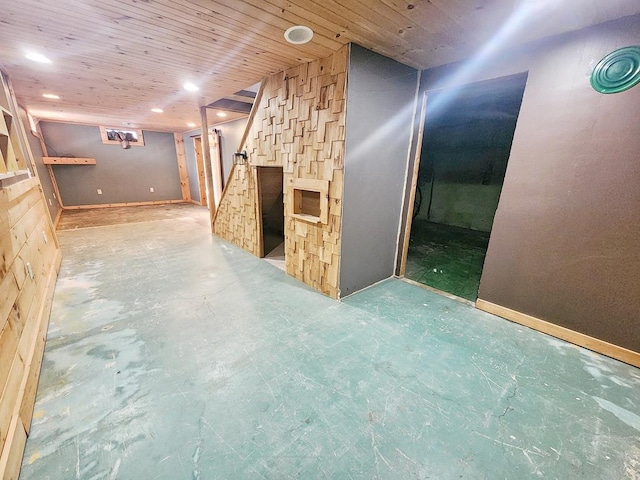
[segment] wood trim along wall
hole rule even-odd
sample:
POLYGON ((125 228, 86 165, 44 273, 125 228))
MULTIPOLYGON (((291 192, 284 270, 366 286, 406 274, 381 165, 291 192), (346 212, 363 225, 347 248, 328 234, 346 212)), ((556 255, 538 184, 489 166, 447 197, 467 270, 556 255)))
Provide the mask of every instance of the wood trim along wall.
POLYGON ((77 210, 88 209, 109 208, 131 206, 158 205, 167 204, 186 203, 184 200, 180 199, 178 200, 166 200, 156 201, 134 202, 117 203, 105 204, 99 204, 85 205, 71 206, 63 207, 64 210, 77 210))
POLYGON ((427 94, 423 93, 421 105, 421 114, 415 152, 412 176, 410 195, 406 215, 406 219, 402 249, 400 272, 400 277, 405 277, 406 265, 409 245, 413 216, 415 197, 417 187, 421 153, 422 153, 422 143, 426 118, 427 98, 427 94))
POLYGON ((199 195, 197 200, 192 198, 192 201, 197 204, 203 206, 208 206, 207 201, 206 182, 202 149, 202 139, 200 134, 192 137, 193 144, 196 163, 196 168, 198 183, 198 191, 199 195))
POLYGON ((182 196, 182 200, 187 202, 191 200, 188 174, 186 158, 183 135, 178 133, 174 133, 174 137, 176 152, 182 196))
POLYGON ((205 174, 207 197, 207 202, 210 214, 210 228, 213 234, 215 218, 217 210, 214 199, 213 178, 212 174, 210 150, 208 131, 207 106, 200 106, 201 124, 201 139, 202 155, 205 174))
POLYGON ((56 230, 57 230, 63 211, 63 207, 59 208, 55 218, 53 221, 53 229, 56 230))
POLYGON ((265 256, 264 247, 264 234, 263 229, 262 206, 262 190, 260 174, 260 169, 253 165, 250 169, 250 175, 254 176, 254 180, 256 187, 256 201, 255 203, 257 227, 257 256, 262 259, 265 256))
POLYGON ((555 337, 634 366, 640 368, 640 353, 606 342, 535 317, 480 299, 476 301, 476 308, 555 337))

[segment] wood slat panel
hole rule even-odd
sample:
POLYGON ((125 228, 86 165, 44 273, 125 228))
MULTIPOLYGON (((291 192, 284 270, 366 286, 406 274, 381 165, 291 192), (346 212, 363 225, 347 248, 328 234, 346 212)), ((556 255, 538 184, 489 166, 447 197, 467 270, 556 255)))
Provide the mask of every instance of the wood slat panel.
POLYGON ((341 229, 345 114, 344 108, 348 45, 331 56, 293 68, 269 77, 263 82, 263 91, 241 148, 248 152, 250 165, 236 165, 220 205, 214 224, 214 233, 260 256, 262 243, 258 211, 258 187, 255 166, 282 166, 284 173, 285 232, 285 252, 287 272, 322 292, 336 298, 339 294, 340 229, 341 229), (293 213, 293 187, 307 184, 328 184, 328 208, 323 215, 328 220, 308 222, 293 213))
POLYGON ((579 10, 570 2, 551 2, 533 7, 510 0, 435 0, 429 1, 399 0, 240 0, 230 3, 224 0, 156 0, 149 2, 134 0, 72 0, 62 3, 51 0, 24 0, 20 2, 8 2, 3 9, 3 27, 0 31, 0 58, 16 84, 16 92, 28 109, 39 118, 97 125, 130 122, 137 128, 176 132, 185 131, 187 123, 197 121, 198 106, 211 103, 277 72, 327 56, 351 41, 417 68, 426 68, 470 57, 508 22, 514 23, 517 34, 504 40, 505 47, 626 16, 640 13, 640 3, 629 0, 582 0, 579 10), (283 38, 284 29, 297 24, 309 25, 315 32, 312 42, 304 45, 288 45, 283 38), (54 66, 35 67, 23 58, 24 45, 39 46, 54 60, 54 66), (181 86, 185 80, 199 81, 202 90, 196 95, 185 94, 181 86), (63 98, 57 101, 44 100, 42 94, 52 90, 63 98), (150 115, 149 109, 156 106, 164 108, 165 115, 150 115))
MULTIPOLYGON (((36 392, 54 286, 60 262, 60 252, 38 177, 32 177, 0 188, 0 478, 17 480, 36 392)), ((24 129, 11 128, 9 132, 13 143, 31 157, 24 129)), ((15 101, 3 75, 0 103, 15 109, 15 101)))

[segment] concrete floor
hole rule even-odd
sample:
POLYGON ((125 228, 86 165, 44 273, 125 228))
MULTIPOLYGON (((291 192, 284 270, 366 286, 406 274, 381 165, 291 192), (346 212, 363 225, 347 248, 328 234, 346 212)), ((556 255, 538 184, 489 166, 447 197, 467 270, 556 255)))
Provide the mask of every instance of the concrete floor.
POLYGON ((640 370, 506 321, 394 278, 337 303, 311 290, 268 263, 210 235, 205 210, 193 206, 175 218, 155 220, 149 213, 144 222, 60 231, 64 258, 56 293, 31 434, 26 449, 21 479, 350 479, 638 479, 640 468, 640 370))

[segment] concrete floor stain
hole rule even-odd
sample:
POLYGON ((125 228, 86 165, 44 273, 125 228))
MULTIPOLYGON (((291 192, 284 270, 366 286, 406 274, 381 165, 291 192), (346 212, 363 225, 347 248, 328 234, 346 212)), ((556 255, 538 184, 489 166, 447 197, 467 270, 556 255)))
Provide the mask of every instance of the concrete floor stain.
POLYGON ((59 279, 64 291, 56 291, 36 407, 21 474, 21 479, 285 479, 294 478, 367 479, 538 478, 614 480, 635 478, 640 460, 640 434, 636 422, 640 384, 640 370, 501 319, 394 278, 338 302, 321 295, 271 265, 209 234, 208 211, 195 207, 172 217, 164 210, 154 219, 152 209, 145 209, 146 222, 68 230, 59 233, 64 258, 59 279), (72 278, 90 278, 90 293, 83 282, 73 282, 72 278), (100 261, 101 268, 85 272, 100 261))

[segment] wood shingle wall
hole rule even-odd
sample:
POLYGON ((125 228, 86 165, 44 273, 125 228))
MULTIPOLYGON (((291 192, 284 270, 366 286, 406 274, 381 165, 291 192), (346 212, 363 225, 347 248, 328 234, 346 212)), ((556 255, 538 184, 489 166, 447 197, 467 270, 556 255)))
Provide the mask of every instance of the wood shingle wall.
MULTIPOLYGON (((60 252, 39 181, 37 177, 21 178, 28 173, 8 172, 0 180, 0 415, 0 479, 17 479, 21 464, 24 447, 29 431, 44 348, 53 293, 61 258, 60 252)), ((14 113, 18 109, 6 83, 2 92, 4 103, 9 105, 14 113)), ((12 141, 16 151, 28 144, 14 137, 12 141)), ((24 130, 21 126, 13 131, 12 135, 24 135, 24 130)), ((26 164, 24 152, 20 151, 22 165, 26 164)), ((13 122, 19 121, 17 115, 13 115, 13 122)))
POLYGON ((344 157, 346 88, 349 47, 345 46, 332 56, 295 67, 266 79, 259 105, 252 122, 248 125, 249 133, 245 144, 240 147, 248 152, 248 165, 236 165, 218 210, 213 228, 217 235, 259 256, 262 254, 257 178, 255 166, 281 166, 284 173, 285 230, 286 272, 333 298, 339 298, 340 235, 341 225, 344 157), (307 180, 328 183, 328 189, 323 195, 328 201, 326 222, 307 221, 293 214, 293 188, 307 180))

